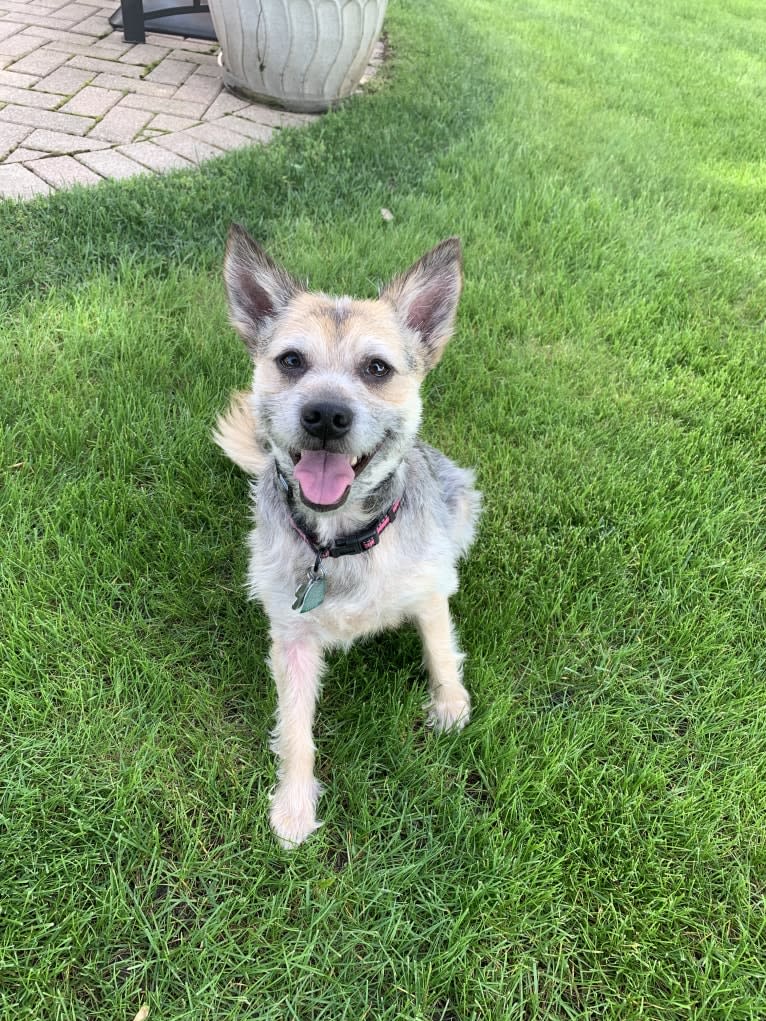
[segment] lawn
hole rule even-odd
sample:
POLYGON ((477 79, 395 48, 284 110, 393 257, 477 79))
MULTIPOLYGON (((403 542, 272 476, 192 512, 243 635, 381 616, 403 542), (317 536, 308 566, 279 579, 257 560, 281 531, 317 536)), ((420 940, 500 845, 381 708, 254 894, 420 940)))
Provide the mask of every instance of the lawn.
POLYGON ((185 175, 104 186, 29 204, 0 204, 0 645, 0 1014, 15 1021, 129 1021, 146 1001, 153 1021, 540 1021, 616 1019, 743 1021, 766 1018, 766 391, 764 317, 766 306, 766 19, 758 0, 392 0, 387 21, 392 57, 374 91, 307 129, 185 175), (265 821, 275 768, 266 744, 275 702, 266 666, 266 620, 243 596, 248 484, 210 442, 210 429, 231 388, 247 383, 249 362, 227 323, 219 263, 228 222, 242 221, 274 254, 315 287, 364 295, 447 234, 464 238, 466 283, 457 336, 426 388, 425 438, 477 470, 487 509, 454 606, 476 714, 461 736, 433 737, 422 726, 426 684, 414 631, 387 635, 331 659, 317 726, 324 827, 292 855, 279 850, 265 821))

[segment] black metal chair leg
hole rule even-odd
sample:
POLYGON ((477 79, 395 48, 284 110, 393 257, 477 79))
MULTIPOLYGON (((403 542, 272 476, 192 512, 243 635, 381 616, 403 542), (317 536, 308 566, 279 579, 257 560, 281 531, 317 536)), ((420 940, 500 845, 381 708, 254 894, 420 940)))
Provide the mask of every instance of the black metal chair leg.
POLYGON ((124 40, 129 43, 144 43, 147 23, 156 33, 160 34, 206 40, 212 43, 217 42, 216 36, 207 0, 150 0, 121 0, 120 7, 108 20, 115 29, 122 29, 124 40))
POLYGON ((145 33, 142 0, 121 0, 121 8, 123 23, 123 34, 125 42, 134 43, 145 43, 145 33))

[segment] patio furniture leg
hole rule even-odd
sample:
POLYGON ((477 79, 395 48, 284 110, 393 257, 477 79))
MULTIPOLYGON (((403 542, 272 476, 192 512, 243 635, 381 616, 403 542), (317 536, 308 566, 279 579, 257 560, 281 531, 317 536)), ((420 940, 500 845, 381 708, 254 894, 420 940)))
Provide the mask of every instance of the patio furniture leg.
POLYGON ((136 43, 145 43, 145 36, 143 12, 143 4, 142 0, 121 0, 121 7, 123 22, 123 34, 125 42, 136 43))

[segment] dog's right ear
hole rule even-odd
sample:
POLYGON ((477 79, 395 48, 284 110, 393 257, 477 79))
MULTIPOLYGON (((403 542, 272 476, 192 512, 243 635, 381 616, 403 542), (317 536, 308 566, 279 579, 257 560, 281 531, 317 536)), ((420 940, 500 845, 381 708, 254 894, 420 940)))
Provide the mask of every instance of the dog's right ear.
POLYGON ((284 269, 274 262, 240 225, 234 223, 229 230, 224 267, 224 275, 228 296, 231 322, 252 354, 256 353, 260 342, 272 321, 301 289, 299 284, 284 269))

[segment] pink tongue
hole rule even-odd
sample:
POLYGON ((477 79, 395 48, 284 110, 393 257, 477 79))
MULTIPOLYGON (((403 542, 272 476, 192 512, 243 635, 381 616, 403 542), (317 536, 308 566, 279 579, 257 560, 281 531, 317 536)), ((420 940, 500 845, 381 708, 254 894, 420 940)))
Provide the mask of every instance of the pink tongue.
POLYGON ((320 506, 331 505, 339 501, 347 488, 354 480, 354 471, 347 456, 326 451, 303 451, 300 459, 294 468, 294 476, 298 480, 304 497, 312 503, 320 506))

